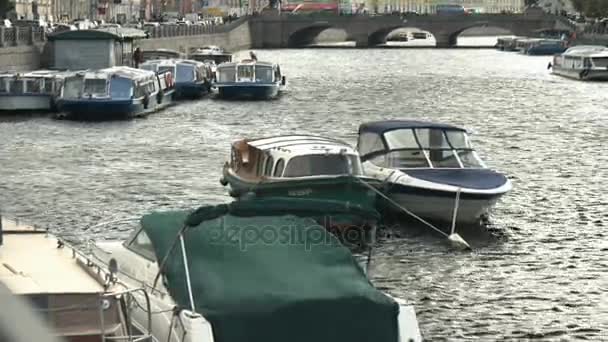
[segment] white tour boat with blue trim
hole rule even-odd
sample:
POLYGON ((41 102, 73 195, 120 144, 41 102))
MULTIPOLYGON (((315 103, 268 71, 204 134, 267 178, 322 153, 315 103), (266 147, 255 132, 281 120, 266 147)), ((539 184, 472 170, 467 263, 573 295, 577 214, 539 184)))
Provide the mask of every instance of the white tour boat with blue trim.
POLYGON ((139 65, 140 69, 150 70, 156 72, 164 72, 169 71, 174 75, 175 87, 175 98, 185 98, 190 99, 199 98, 209 93, 211 88, 211 83, 213 78, 213 74, 210 66, 198 61, 181 59, 158 59, 154 60, 149 60, 139 65))
POLYGON ((600 81, 608 81, 608 48, 604 46, 581 45, 572 47, 567 50, 562 54, 554 56, 552 65, 550 62, 549 67, 552 68, 552 73, 558 75, 579 80, 600 81))
POLYGON ((219 97, 225 99, 249 99, 256 100, 271 99, 276 97, 286 84, 285 76, 282 76, 280 68, 278 64, 258 61, 255 59, 247 59, 237 63, 224 63, 218 66, 216 72, 217 76, 215 86, 217 89, 219 97))
POLYGON ((0 73, 0 111, 52 111, 56 110, 55 101, 61 89, 64 78, 71 74, 68 72, 55 71, 47 70, 41 70, 23 73, 0 73))
POLYGON ((450 125, 416 121, 393 120, 364 123, 359 128, 358 150, 362 159, 365 175, 382 182, 379 189, 393 201, 417 215, 428 219, 449 222, 453 221, 453 215, 457 194, 459 198, 456 221, 460 223, 476 223, 493 207, 500 197, 511 189, 511 183, 503 174, 487 168, 472 147, 465 129, 450 125))
POLYGON ((71 119, 94 120, 123 119, 143 116, 171 105, 174 91, 172 73, 168 72, 156 73, 152 71, 120 66, 93 71, 80 72, 66 79, 60 97, 57 102, 59 109, 66 118, 71 119))

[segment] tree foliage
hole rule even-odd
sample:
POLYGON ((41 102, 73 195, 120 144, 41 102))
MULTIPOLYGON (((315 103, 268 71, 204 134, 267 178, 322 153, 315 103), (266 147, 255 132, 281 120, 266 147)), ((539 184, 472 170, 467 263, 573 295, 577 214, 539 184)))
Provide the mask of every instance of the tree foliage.
POLYGON ((582 14, 587 17, 596 17, 594 18, 603 17, 608 17, 608 0, 571 0, 573 5, 576 10, 582 14))
POLYGON ((0 19, 2 18, 6 18, 6 14, 11 10, 13 9, 13 3, 9 0, 0 0, 0 19))

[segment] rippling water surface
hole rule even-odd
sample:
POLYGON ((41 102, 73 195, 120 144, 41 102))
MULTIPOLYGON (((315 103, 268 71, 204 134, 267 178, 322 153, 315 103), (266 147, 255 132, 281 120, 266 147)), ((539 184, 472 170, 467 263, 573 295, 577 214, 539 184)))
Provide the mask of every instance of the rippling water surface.
POLYGON ((473 131, 474 143, 489 166, 505 171, 512 180, 515 189, 501 200, 493 215, 491 232, 478 230, 462 232, 475 249, 472 253, 451 252, 442 237, 422 231, 400 231, 399 237, 388 239, 376 250, 372 271, 374 284, 415 304, 423 335, 432 341, 473 339, 486 340, 608 340, 608 150, 608 113, 607 102, 608 84, 578 82, 552 76, 546 71, 548 57, 530 57, 490 50, 368 49, 258 51, 258 58, 280 62, 288 78, 289 90, 280 100, 266 102, 227 102, 209 99, 181 104, 146 118, 127 122, 91 123, 56 121, 42 116, 0 117, 0 205, 3 211, 45 227, 81 237, 123 237, 129 232, 86 227, 96 222, 138 216, 152 209, 186 208, 229 200, 218 180, 232 140, 239 138, 294 133, 311 133, 338 137, 354 143, 358 125, 363 121, 394 118, 411 118, 455 123, 473 131))

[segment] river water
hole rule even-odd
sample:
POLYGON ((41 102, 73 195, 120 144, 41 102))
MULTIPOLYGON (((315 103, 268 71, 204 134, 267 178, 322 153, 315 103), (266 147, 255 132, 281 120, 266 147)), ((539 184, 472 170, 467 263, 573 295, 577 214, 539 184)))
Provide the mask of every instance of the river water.
POLYGON ((550 75, 546 68, 549 57, 532 57, 490 50, 376 49, 303 49, 258 51, 258 58, 280 62, 289 82, 288 92, 278 100, 265 102, 228 102, 208 99, 180 104, 144 119, 123 122, 89 123, 58 121, 42 116, 5 116, 0 118, 0 206, 4 212, 42 226, 82 238, 123 238, 129 231, 107 228, 86 228, 97 222, 137 216, 155 209, 186 208, 229 200, 227 192, 218 182, 223 164, 229 154, 229 143, 237 138, 296 133, 317 134, 341 138, 354 143, 358 125, 364 121, 397 118, 423 119, 462 125, 474 132, 473 141, 487 164, 508 174, 515 187, 496 207, 489 230, 465 229, 462 234, 472 244, 474 251, 465 253, 451 251, 442 237, 419 229, 398 231, 375 250, 371 273, 375 285, 416 305, 421 331, 431 341, 476 339, 484 341, 501 340, 608 340, 608 151, 608 111, 606 103, 607 84, 578 82, 550 75))

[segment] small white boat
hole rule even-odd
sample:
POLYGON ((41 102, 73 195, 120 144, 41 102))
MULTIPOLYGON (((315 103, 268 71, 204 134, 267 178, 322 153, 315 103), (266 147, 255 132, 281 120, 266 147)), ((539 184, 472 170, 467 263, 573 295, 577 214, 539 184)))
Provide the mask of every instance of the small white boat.
POLYGON ((146 302, 147 294, 139 285, 130 289, 117 281, 116 275, 61 239, 47 232, 0 217, 0 280, 14 295, 28 299, 36 312, 47 321, 55 334, 66 341, 148 341, 151 319, 146 320, 141 331, 134 327, 133 322, 128 314, 126 304, 139 297, 138 304, 150 311, 150 304, 146 302))
POLYGON ((438 221, 452 222, 457 193, 460 193, 456 221, 460 223, 475 223, 495 205, 499 198, 511 189, 511 183, 504 175, 486 167, 472 147, 465 129, 450 125, 417 121, 392 120, 366 123, 359 126, 358 150, 361 156, 365 175, 380 181, 379 190, 402 207, 421 217, 438 221))
POLYGON ((0 111, 52 111, 56 110, 55 102, 63 83, 64 79, 72 73, 67 72, 44 70, 40 70, 23 73, 0 73, 0 111))
POLYGON ((223 63, 232 62, 232 54, 223 50, 222 48, 213 45, 209 45, 198 49, 191 53, 188 57, 191 59, 206 63, 212 63, 216 65, 223 63))
POLYGON ((171 72, 157 72, 121 66, 92 71, 77 72, 74 76, 66 78, 57 104, 62 116, 69 119, 98 120, 123 119, 144 116, 171 105, 173 101, 174 85, 174 77, 171 72))
POLYGON ((603 46, 585 46, 584 45, 571 47, 562 54, 554 56, 553 61, 549 66, 552 68, 552 73, 558 75, 579 80, 598 81, 608 81, 608 48, 603 46))
POLYGON ((204 63, 193 60, 179 59, 153 59, 140 64, 139 68, 146 70, 150 70, 158 73, 169 72, 174 75, 175 87, 175 97, 188 99, 199 98, 210 92, 213 73, 210 66, 204 63))
POLYGON ((244 99, 259 100, 276 98, 286 85, 286 78, 281 73, 280 65, 274 63, 264 62, 253 59, 247 59, 237 63, 223 63, 217 67, 215 88, 217 88, 219 97, 225 99, 244 99))

